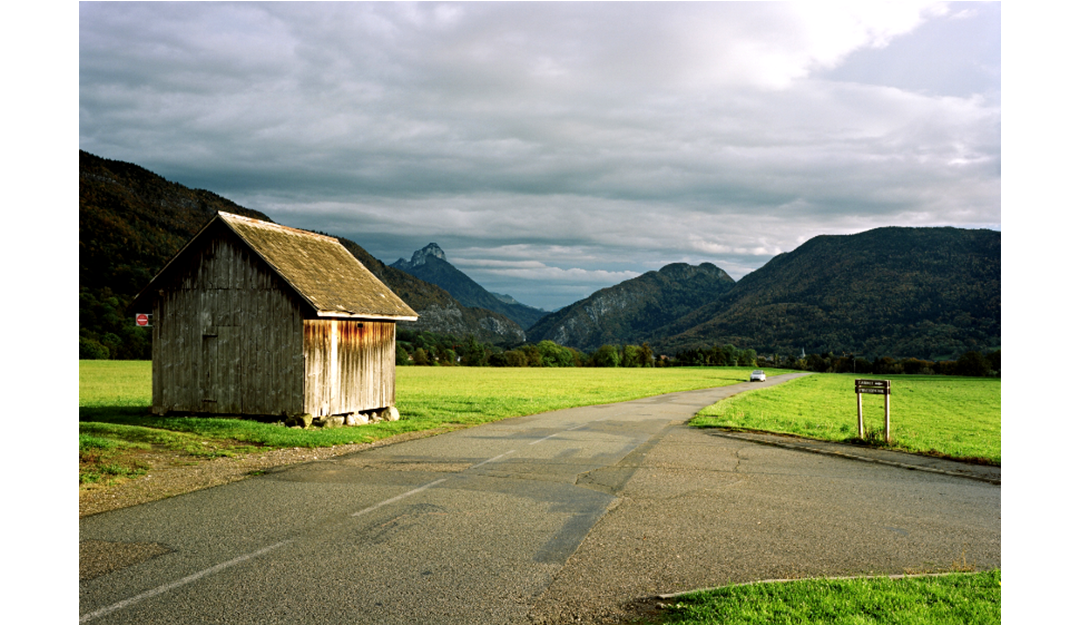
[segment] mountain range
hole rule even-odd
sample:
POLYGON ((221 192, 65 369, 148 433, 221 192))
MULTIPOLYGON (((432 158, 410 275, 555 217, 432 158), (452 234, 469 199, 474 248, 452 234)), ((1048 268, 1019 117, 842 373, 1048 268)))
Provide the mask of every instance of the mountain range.
MULTIPOLYGON (((673 264, 601 290, 552 314, 523 305, 504 295, 490 293, 446 260, 446 255, 435 242, 388 266, 349 239, 337 239, 421 316, 407 327, 507 346, 549 340, 588 352, 604 344, 649 343, 658 354, 728 343, 766 353, 855 353, 864 357, 887 356, 947 359, 971 350, 986 351, 1001 348, 1001 232, 949 228, 886 228, 850 235, 820 235, 736 281, 714 264, 673 264)), ((80 349, 103 349, 114 358, 149 358, 148 338, 130 322, 127 303, 219 209, 270 221, 268 217, 208 191, 186 188, 134 164, 104 159, 80 150, 80 349)))
POLYGON ((936 360, 953 359, 967 351, 991 351, 1001 348, 1001 237, 998 231, 949 228, 914 228, 886 227, 851 235, 820 235, 791 252, 779 255, 736 282, 713 265, 671 265, 605 289, 540 320, 527 334, 530 341, 550 340, 587 351, 605 344, 648 342, 659 353, 673 353, 727 343, 765 353, 852 353, 872 359, 879 356, 910 357, 936 360))
POLYGON ((696 266, 679 263, 668 265, 611 287, 605 288, 584 299, 545 317, 527 331, 530 342, 548 340, 585 351, 592 351, 605 344, 639 343, 657 339, 656 329, 674 324, 685 316, 716 300, 737 284, 726 272, 709 262, 696 266))
POLYGON ((761 268, 741 278, 730 291, 667 326, 658 328, 652 336, 657 349, 673 351, 728 342, 768 353, 852 353, 871 358, 879 356, 910 357, 936 360, 953 359, 967 351, 993 351, 1001 347, 1001 232, 990 230, 886 227, 850 235, 822 235, 813 238, 791 252, 778 255, 761 268))
MULTIPOLYGON (((79 246, 80 252, 80 350, 107 348, 110 355, 123 358, 150 358, 147 333, 135 327, 126 308, 133 298, 183 245, 195 235, 219 210, 270 221, 264 213, 248 209, 209 191, 192 189, 165 179, 137 165, 106 159, 80 150, 79 246)), ((445 290, 384 264, 350 239, 336 237, 364 265, 421 315, 409 328, 464 337, 470 335, 483 342, 510 345, 522 343, 527 338, 519 325, 505 316, 489 310, 462 305, 445 290)))
POLYGON ((487 309, 501 314, 514 321, 522 328, 529 328, 545 315, 545 311, 519 303, 508 296, 499 296, 489 292, 447 261, 444 251, 435 243, 431 243, 423 248, 414 252, 410 260, 401 258, 390 266, 444 289, 465 306, 487 309))

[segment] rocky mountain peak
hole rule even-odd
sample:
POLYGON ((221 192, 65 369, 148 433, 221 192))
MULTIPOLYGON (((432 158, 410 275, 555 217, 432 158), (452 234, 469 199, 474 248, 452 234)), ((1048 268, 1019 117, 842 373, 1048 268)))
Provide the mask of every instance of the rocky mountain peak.
POLYGON ((391 266, 396 268, 403 269, 415 268, 424 265, 429 258, 435 258, 446 261, 446 257, 444 252, 436 243, 432 242, 413 253, 411 260, 407 261, 403 258, 400 259, 391 266))

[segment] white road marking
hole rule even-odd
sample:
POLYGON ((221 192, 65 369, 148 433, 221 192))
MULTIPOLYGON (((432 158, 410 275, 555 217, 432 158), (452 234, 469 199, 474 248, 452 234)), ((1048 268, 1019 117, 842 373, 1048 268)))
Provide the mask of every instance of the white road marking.
MULTIPOLYGON (((583 428, 593 423, 606 420, 610 417, 603 417, 577 425, 552 434, 548 436, 530 442, 529 445, 534 445, 552 438, 561 434, 583 428)), ((617 414, 612 416, 618 416, 617 414)))
MULTIPOLYGON (((243 562, 290 543, 296 539, 289 539, 241 556, 170 583, 166 584, 82 616, 79 622, 84 623, 108 614, 146 599, 179 587, 243 562)), ((434 481, 351 514, 355 518, 384 506, 401 500, 444 482, 450 478, 444 478, 434 481)), ((583 428, 593 422, 605 420, 610 417, 603 417, 555 433, 543 438, 533 441, 528 445, 533 445, 567 432, 583 428)), ((494 461, 516 452, 516 450, 510 450, 469 467, 475 468, 494 461)))
POLYGON ((448 478, 442 478, 402 494, 383 501, 363 510, 354 513, 350 516, 356 517, 372 511, 386 505, 400 500, 425 490, 436 485, 446 481, 448 478))
POLYGON ((471 466, 470 469, 478 467, 483 465, 497 460, 509 454, 513 453, 517 450, 510 450, 484 461, 477 464, 471 466))
POLYGON ((166 584, 82 616, 79 622, 84 623, 129 606, 146 599, 198 580, 202 578, 261 555, 290 543, 295 539, 289 539, 274 544, 256 551, 233 559, 188 576, 176 581, 166 584))
MULTIPOLYGON (((84 623, 129 606, 141 601, 195 581, 293 542, 295 538, 273 544, 251 553, 246 554, 175 581, 153 589, 82 616, 79 622, 84 623)), ((447 480, 449 478, 442 478, 402 494, 383 501, 363 510, 354 513, 350 516, 359 516, 383 506, 400 500, 427 489, 447 480)), ((490 459, 481 464, 495 460, 512 452, 510 451, 490 459)))

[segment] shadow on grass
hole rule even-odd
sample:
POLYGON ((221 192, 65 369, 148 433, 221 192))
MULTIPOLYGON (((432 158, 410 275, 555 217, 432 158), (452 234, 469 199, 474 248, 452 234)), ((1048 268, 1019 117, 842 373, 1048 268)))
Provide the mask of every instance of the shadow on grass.
POLYGON ((94 406, 90 407, 80 406, 79 411, 79 421, 88 421, 133 425, 147 425, 143 420, 155 418, 150 412, 150 406, 134 406, 118 405, 116 406, 94 406))
POLYGON ((419 418, 347 427, 301 429, 263 420, 239 418, 231 416, 217 416, 182 414, 154 415, 147 406, 102 405, 80 407, 80 423, 97 423, 121 426, 128 426, 203 437, 208 440, 230 440, 236 443, 268 448, 323 447, 351 444, 368 443, 402 434, 424 431, 449 431, 458 427, 439 419, 419 418))

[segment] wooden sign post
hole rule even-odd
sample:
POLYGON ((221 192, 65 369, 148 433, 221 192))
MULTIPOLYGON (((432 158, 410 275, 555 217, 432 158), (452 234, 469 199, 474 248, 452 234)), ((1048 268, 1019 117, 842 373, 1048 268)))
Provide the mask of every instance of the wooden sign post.
POLYGON ((858 418, 858 435, 860 439, 865 438, 864 433, 864 423, 862 405, 862 394, 875 394, 884 395, 884 409, 885 439, 887 444, 891 444, 890 427, 890 406, 891 380, 886 380, 855 379, 855 389, 857 396, 858 418))

